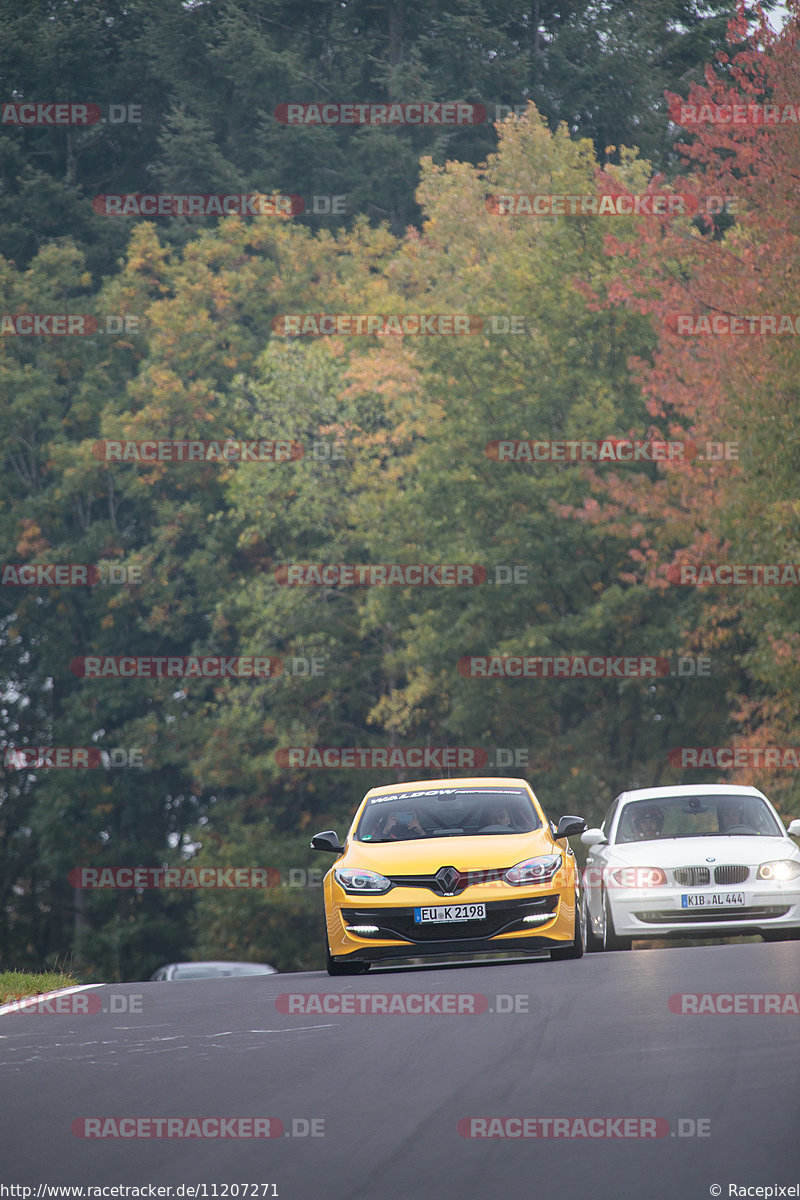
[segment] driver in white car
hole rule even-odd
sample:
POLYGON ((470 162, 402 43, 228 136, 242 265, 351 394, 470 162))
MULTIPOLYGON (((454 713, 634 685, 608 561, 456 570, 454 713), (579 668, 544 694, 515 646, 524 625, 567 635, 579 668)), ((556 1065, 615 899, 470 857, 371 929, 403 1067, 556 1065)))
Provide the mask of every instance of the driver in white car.
POLYGON ((717 811, 719 826, 719 831, 722 835, 736 827, 739 831, 746 829, 751 830, 748 807, 746 801, 733 798, 720 801, 717 806, 717 811))

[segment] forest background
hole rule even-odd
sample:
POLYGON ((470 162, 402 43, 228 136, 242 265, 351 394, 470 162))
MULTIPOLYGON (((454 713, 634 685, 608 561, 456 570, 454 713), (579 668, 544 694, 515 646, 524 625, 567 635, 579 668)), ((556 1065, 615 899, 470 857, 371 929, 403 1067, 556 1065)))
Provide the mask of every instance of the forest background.
POLYGON ((316 766, 308 748, 410 751, 460 749, 458 773, 526 776, 552 819, 572 811, 597 824, 620 789, 673 782, 756 782, 788 818, 800 815, 797 585, 800 445, 800 174, 798 5, 791 2, 777 34, 756 13, 719 0, 385 2, 4 0, 0 5, 0 444, 0 660, 3 766, 0 781, 0 968, 72 967, 84 981, 144 979, 165 960, 206 957, 259 959, 291 971, 322 966, 320 858, 308 849, 312 832, 345 828, 367 787, 448 773, 444 769, 316 766), (464 125, 287 125, 282 104, 412 102, 481 105, 486 120, 464 125), (475 564, 486 574, 475 586, 286 585, 287 567, 299 564, 475 564), (470 336, 284 335, 286 314, 471 314, 470 336), (282 673, 256 678, 91 678, 86 658, 256 656, 282 660, 282 673), (269 869, 268 889, 76 888, 77 870, 182 867, 269 869), (304 449, 288 461, 114 461, 109 444, 147 440, 292 441, 304 449), (294 195, 293 215, 113 215, 105 197, 153 195, 294 195), (468 658, 656 658, 657 675, 562 678, 470 674, 468 658), (672 196, 668 212, 537 215, 506 196, 620 196, 672 196), (637 461, 510 458, 499 442, 612 445, 621 438, 650 446, 637 461), (788 564, 783 585, 689 583, 691 567, 788 564), (25 124, 19 103, 96 104, 105 118, 83 125, 25 124), (774 104, 776 120, 680 122, 685 98, 698 105, 774 104), (36 766, 46 748, 92 748, 93 769, 36 766), (737 747, 741 766, 688 766, 681 749, 737 747), (73 337, 19 319, 27 314, 95 316, 73 337), (94 564, 103 583, 57 585, 47 565, 94 564), (795 332, 771 334, 759 319, 784 314, 795 332), (740 333, 718 332, 732 316, 756 317, 740 333))

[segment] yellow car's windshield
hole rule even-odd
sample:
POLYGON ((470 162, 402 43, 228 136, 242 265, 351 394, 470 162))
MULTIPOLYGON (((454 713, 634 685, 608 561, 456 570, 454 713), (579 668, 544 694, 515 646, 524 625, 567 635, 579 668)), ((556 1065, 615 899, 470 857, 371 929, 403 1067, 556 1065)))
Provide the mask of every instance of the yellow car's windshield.
POLYGON ((425 838, 495 835, 499 836, 531 832, 541 827, 541 821, 527 792, 519 788, 488 787, 484 788, 445 788, 413 790, 374 796, 367 802, 355 833, 356 841, 374 843, 425 838))

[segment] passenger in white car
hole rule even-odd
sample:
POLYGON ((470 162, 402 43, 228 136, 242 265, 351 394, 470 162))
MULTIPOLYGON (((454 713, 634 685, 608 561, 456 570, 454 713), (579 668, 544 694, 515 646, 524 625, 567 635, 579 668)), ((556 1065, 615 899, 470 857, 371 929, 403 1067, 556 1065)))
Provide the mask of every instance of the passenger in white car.
POLYGON ((632 824, 636 840, 651 840, 659 837, 663 829, 664 817, 662 810, 657 806, 653 806, 634 811, 632 815, 632 824))

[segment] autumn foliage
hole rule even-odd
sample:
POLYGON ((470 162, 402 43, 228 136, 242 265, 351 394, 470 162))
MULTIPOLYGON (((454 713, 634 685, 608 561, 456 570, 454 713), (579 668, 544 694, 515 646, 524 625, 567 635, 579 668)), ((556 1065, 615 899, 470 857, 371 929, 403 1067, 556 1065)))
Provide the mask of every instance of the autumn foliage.
MULTIPOLYGON (((666 97, 673 119, 687 119, 680 170, 658 175, 634 147, 595 148, 534 108, 497 125, 496 147, 477 166, 454 153, 419 158, 418 224, 396 230, 358 216, 345 228, 311 228, 288 219, 229 217, 208 228, 135 223, 117 268, 96 281, 78 244, 54 235, 23 268, 0 258, 5 313, 124 313, 138 322, 121 337, 0 337, 0 557, 4 564, 101 563, 137 568, 135 587, 0 587, 4 747, 140 747, 143 769, 66 772, 5 768, 0 813, 0 941, 31 966, 69 945, 87 978, 139 978, 168 958, 217 955, 265 959, 285 969, 318 966, 319 891, 275 888, 267 895, 73 894, 71 869, 184 864, 310 871, 309 833, 345 825, 365 789, 410 772, 292 768, 292 747, 473 747, 493 769, 529 776, 550 815, 576 811, 596 823, 624 787, 720 778, 676 765, 675 747, 792 746, 800 732, 799 586, 684 582, 683 567, 800 564, 800 91, 799 4, 780 35, 734 21, 729 45, 687 95, 666 97), (269 656, 285 664, 271 679, 78 678, 69 663, 87 656, 269 656), (475 564, 475 586, 283 586, 295 564, 475 564), (98 447, 125 440, 278 440, 305 448, 280 462, 110 460, 98 447), (625 656, 660 662, 657 677, 471 677, 458 666, 469 658, 625 656), (286 336, 288 314, 375 316, 477 315, 465 337, 386 332, 286 336), (675 205, 577 205, 564 213, 500 206, 498 195, 677 198, 675 205), (606 446, 604 453, 502 456, 503 443, 606 446), (622 458, 625 444, 678 449, 622 458)), ((731 770, 724 777, 763 785, 787 817, 798 816, 796 772, 731 770)), ((189 118, 176 116, 173 149, 191 132, 189 118)))

